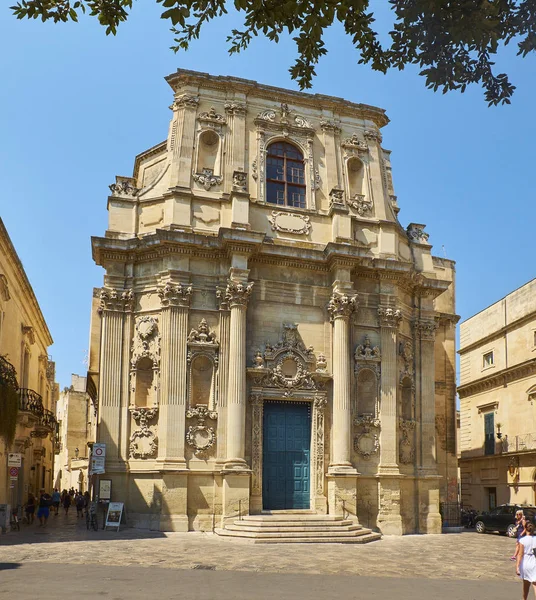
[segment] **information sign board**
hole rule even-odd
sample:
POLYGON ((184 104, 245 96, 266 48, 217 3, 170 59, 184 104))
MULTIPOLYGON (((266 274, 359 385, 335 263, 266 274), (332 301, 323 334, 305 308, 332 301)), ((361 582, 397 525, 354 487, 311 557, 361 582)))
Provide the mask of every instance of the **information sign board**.
POLYGON ((101 457, 92 457, 91 462, 91 473, 94 474, 101 474, 105 473, 105 458, 101 457))
POLYGON ((8 467, 19 467, 19 469, 22 465, 22 454, 18 453, 8 453, 8 467))
POLYGON ((100 479, 99 484, 99 500, 103 501, 106 500, 111 500, 111 491, 112 481, 108 479, 100 479))
POLYGON ((120 502, 110 502, 108 506, 108 510, 106 518, 105 526, 115 527, 119 530, 121 519, 122 514, 124 506, 124 503, 120 502))

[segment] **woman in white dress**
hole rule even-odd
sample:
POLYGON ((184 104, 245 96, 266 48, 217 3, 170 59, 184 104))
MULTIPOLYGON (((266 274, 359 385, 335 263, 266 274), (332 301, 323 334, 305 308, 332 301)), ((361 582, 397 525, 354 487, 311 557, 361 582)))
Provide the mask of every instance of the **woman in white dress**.
POLYGON ((527 600, 531 584, 533 585, 536 593, 536 555, 533 553, 536 548, 535 525, 531 522, 527 522, 525 528, 526 536, 519 539, 520 546, 517 554, 516 573, 521 577, 523 585, 523 600, 527 600))

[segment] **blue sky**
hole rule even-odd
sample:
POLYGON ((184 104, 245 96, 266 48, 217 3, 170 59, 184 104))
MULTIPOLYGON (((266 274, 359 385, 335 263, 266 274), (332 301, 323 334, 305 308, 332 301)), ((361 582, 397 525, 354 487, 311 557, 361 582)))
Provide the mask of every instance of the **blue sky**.
MULTIPOLYGON (((115 175, 131 175, 135 154, 165 139, 170 115, 171 90, 162 78, 179 67, 253 79, 267 84, 296 89, 287 71, 295 56, 294 44, 287 39, 276 45, 258 38, 247 52, 229 58, 225 38, 237 21, 233 14, 211 24, 187 53, 174 54, 169 48, 173 37, 154 0, 142 0, 135 4, 128 22, 121 26, 117 37, 108 37, 93 19, 83 17, 79 24, 58 25, 14 20, 5 4, 0 11, 0 48, 4 58, 0 64, 0 179, 1 185, 0 212, 25 268, 56 343, 50 348, 61 387, 70 384, 70 373, 84 374, 92 287, 101 286, 103 271, 92 263, 90 235, 103 235, 107 225, 106 196, 115 175)), ((535 276, 532 263, 534 144, 536 129, 534 110, 536 58, 517 59, 513 47, 504 52, 497 66, 509 72, 517 89, 511 106, 488 108, 480 88, 444 95, 427 90, 414 68, 383 75, 357 64, 357 54, 338 27, 330 29, 327 41, 329 53, 320 63, 312 91, 384 107, 392 122, 383 130, 384 146, 392 150, 393 179, 401 210, 399 217, 404 226, 411 221, 426 223, 435 254, 457 260, 457 311, 464 320, 535 276)), ((386 31, 388 13, 383 13, 379 27, 386 31)))

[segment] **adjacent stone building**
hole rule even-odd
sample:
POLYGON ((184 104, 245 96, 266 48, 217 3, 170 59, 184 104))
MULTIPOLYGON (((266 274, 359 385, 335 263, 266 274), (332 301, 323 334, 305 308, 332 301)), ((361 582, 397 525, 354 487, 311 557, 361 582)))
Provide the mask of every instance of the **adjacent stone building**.
POLYGON ((106 476, 113 481, 113 499, 126 502, 132 523, 163 530, 205 530, 225 525, 237 515, 273 510, 306 510, 319 514, 356 514, 362 523, 385 533, 441 532, 440 501, 456 500, 454 262, 433 256, 422 223, 401 227, 391 173, 390 152, 382 147, 381 128, 389 122, 382 109, 328 96, 299 93, 236 78, 180 70, 166 78, 174 93, 168 138, 135 158, 133 177, 117 177, 108 200, 109 224, 105 236, 92 238, 94 261, 105 269, 104 286, 94 292, 88 389, 93 388, 99 407, 98 441, 107 443, 106 476))
POLYGON ((536 504, 535 492, 536 480, 536 336, 536 280, 532 280, 462 323, 460 327, 460 385, 458 389, 461 410, 460 443, 461 498, 464 506, 486 511, 505 503, 536 504))
POLYGON ((29 492, 37 495, 41 487, 50 490, 53 482, 54 438, 56 432, 55 405, 58 394, 58 386, 55 380, 55 364, 49 359, 48 348, 53 341, 29 280, 3 223, 0 218, 0 386, 7 376, 13 381, 18 395, 18 409, 14 442, 8 446, 5 439, 0 435, 0 503, 14 506, 25 503, 29 492), (21 466, 15 478, 11 479, 8 467, 8 453, 21 454, 21 466))
POLYGON ((58 423, 58 432, 56 448, 56 456, 54 476, 55 487, 61 490, 73 488, 84 493, 89 487, 89 457, 91 444, 95 441, 96 433, 96 412, 95 407, 86 391, 86 377, 73 374, 71 380, 71 386, 60 393, 56 409, 56 416, 58 423))

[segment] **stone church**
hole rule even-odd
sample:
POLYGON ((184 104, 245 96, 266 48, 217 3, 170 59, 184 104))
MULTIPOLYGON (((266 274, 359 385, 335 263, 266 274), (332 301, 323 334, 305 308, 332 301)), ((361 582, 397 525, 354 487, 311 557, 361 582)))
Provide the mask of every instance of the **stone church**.
POLYGON ((441 532, 440 503, 457 501, 455 430, 455 349, 454 262, 432 255, 424 224, 401 225, 391 171, 390 152, 383 148, 381 129, 389 122, 384 110, 330 96, 290 91, 239 78, 215 76, 181 69, 166 78, 173 91, 172 115, 167 139, 135 157, 133 177, 117 177, 107 201, 109 224, 104 236, 92 238, 93 259, 105 270, 103 287, 94 291, 88 388, 98 400, 98 441, 106 443, 106 478, 112 479, 112 500, 125 502, 129 520, 136 526, 168 531, 206 530, 232 534, 234 522, 297 514, 303 521, 347 519, 384 534, 441 532))

